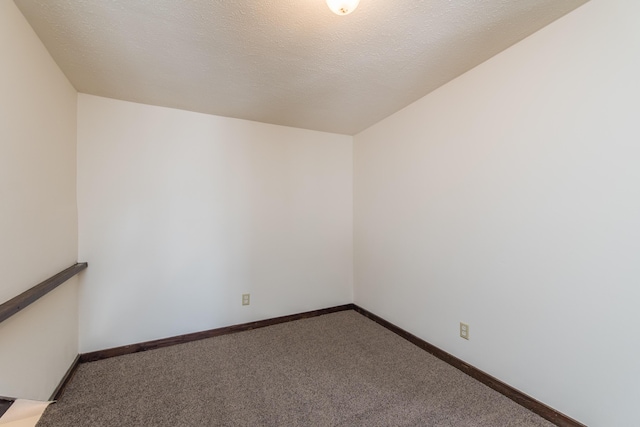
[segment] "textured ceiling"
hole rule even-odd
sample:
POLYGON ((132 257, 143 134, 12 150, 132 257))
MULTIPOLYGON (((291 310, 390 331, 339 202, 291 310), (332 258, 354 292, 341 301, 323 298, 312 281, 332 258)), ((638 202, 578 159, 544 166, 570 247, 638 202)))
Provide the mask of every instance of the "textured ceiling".
POLYGON ((71 82, 79 92, 124 100, 289 126, 347 134, 355 134, 407 105, 586 2, 582 0, 361 0, 358 10, 347 16, 335 16, 322 0, 14 0, 71 82))

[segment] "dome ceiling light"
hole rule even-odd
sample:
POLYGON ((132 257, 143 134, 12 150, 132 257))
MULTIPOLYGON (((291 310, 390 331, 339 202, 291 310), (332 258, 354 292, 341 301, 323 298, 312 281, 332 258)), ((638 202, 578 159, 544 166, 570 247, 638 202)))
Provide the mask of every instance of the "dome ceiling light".
POLYGON ((357 7, 360 0, 326 0, 328 6, 335 14, 340 15, 347 15, 354 11, 357 7))

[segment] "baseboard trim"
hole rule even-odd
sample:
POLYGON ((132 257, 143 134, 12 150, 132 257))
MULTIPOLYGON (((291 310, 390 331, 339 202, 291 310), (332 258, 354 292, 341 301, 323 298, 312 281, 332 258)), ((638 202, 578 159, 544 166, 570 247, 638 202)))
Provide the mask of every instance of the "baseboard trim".
POLYGON ((79 355, 79 362, 84 363, 96 361, 113 357, 145 351, 161 348, 203 339, 245 331, 261 328, 302 319, 316 317, 321 315, 343 311, 353 310, 355 307, 352 303, 338 306, 269 319, 241 324, 188 334, 161 339, 118 347, 86 353, 79 355))
POLYGON ((79 365, 80 361, 80 355, 78 354, 65 374, 56 388, 52 394, 50 398, 51 401, 55 401, 59 400, 63 393, 66 387, 72 378, 76 371, 79 365))
POLYGON ((560 427, 586 427, 585 425, 563 414, 484 372, 408 332, 361 307, 354 304, 355 311, 372 320, 410 342, 468 375, 498 392, 522 406, 560 427))
POLYGON ((297 320, 343 311, 353 310, 370 319, 436 357, 440 359, 531 411, 560 427, 587 427, 581 423, 531 397, 439 348, 406 331, 386 320, 355 304, 346 304, 338 306, 252 322, 150 341, 102 350, 81 354, 76 359, 52 396, 52 400, 57 400, 62 394, 67 384, 77 369, 78 364, 96 361, 118 356, 161 348, 194 341, 256 329, 297 320))

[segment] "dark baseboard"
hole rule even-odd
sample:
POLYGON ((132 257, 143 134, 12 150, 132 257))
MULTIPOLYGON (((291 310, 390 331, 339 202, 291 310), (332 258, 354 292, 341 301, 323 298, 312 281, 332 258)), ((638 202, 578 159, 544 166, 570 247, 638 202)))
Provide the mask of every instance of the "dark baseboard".
POLYGON ((189 342, 213 337, 261 328, 269 326, 322 315, 342 311, 353 310, 355 306, 352 304, 348 304, 339 306, 317 310, 269 319, 225 327, 199 332, 134 344, 102 350, 81 354, 79 359, 80 363, 96 361, 108 358, 165 347, 189 342))
POLYGON ((585 425, 561 413, 512 387, 492 376, 470 365, 450 354, 408 332, 372 313, 354 304, 354 310, 407 340, 417 346, 454 367, 512 400, 522 406, 560 427, 586 427, 585 425))
POLYGON ((507 397, 522 406, 560 427, 586 427, 585 425, 557 411, 488 374, 470 365, 450 354, 406 331, 376 315, 354 304, 344 305, 242 324, 172 337, 80 354, 63 379, 60 385, 54 393, 52 400, 56 400, 62 393, 66 385, 71 378, 79 363, 85 363, 128 354, 156 349, 203 339, 245 331, 293 321, 342 311, 353 310, 370 319, 452 366, 507 397))
POLYGON ((52 394, 49 400, 54 401, 59 400, 63 393, 67 385, 75 373, 77 369, 80 362, 80 355, 77 355, 76 357, 56 388, 52 394))

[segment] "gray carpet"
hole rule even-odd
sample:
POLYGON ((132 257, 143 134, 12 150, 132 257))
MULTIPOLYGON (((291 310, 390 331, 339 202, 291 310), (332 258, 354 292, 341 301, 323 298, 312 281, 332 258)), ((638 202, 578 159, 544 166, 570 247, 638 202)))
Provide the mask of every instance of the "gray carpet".
POLYGON ((354 311, 346 311, 136 354, 127 355, 81 365, 58 403, 49 406, 37 427, 70 426, 362 426, 550 426, 553 425, 354 311))

